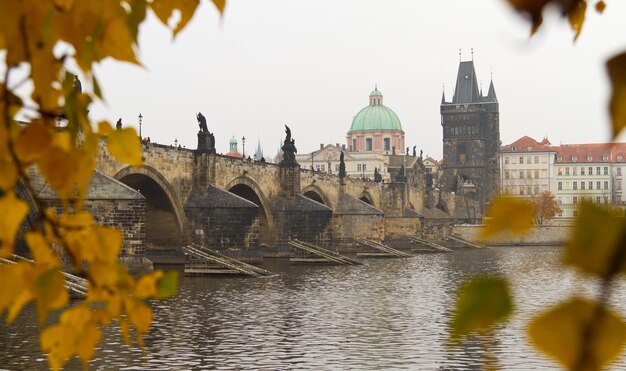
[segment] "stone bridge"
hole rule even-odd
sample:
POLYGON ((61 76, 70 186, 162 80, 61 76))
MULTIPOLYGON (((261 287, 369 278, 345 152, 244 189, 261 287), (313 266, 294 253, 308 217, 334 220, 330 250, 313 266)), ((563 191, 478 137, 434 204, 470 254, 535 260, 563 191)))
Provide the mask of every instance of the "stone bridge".
POLYGON ((284 247, 289 239, 296 238, 321 245, 331 245, 339 249, 349 249, 354 239, 364 237, 380 241, 419 234, 421 218, 417 212, 422 206, 423 192, 405 182, 391 183, 379 183, 362 179, 348 178, 301 169, 296 163, 290 165, 248 161, 200 151, 152 143, 142 144, 143 167, 130 167, 120 163, 107 153, 105 144, 101 143, 96 169, 138 191, 145 197, 145 228, 142 234, 148 249, 174 249, 192 240, 215 248, 251 250, 249 249, 284 247))

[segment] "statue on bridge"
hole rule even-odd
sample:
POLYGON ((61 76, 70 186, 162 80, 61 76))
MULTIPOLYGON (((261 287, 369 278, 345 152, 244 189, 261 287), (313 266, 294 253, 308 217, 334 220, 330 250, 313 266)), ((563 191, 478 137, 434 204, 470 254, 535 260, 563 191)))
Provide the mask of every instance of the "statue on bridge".
POLYGON ((202 114, 200 111, 196 116, 199 126, 201 132, 205 133, 209 133, 206 121, 206 119, 202 114))
POLYGON ((414 145, 412 149, 413 153, 413 157, 416 157, 417 156, 416 149, 416 145, 414 145))
POLYGON ((380 183, 382 180, 382 176, 380 172, 379 173, 378 168, 375 167, 374 172, 374 181, 378 183, 380 183))
POLYGON ((283 144, 281 148, 283 152, 283 160, 280 162, 282 163, 298 164, 295 159, 295 154, 297 153, 297 149, 295 145, 295 139, 292 138, 290 128, 285 124, 285 129, 286 137, 283 144))
POLYGON ((116 124, 116 128, 117 130, 121 130, 122 128, 122 118, 119 118, 116 124))
POLYGON ((200 130, 197 135, 198 137, 198 145, 197 150, 201 153, 207 153, 212 154, 216 153, 215 146, 215 138, 213 133, 209 132, 208 129, 206 119, 202 113, 198 112, 196 116, 199 126, 200 130))
POLYGON ((338 174, 341 179, 342 177, 342 179, 346 177, 346 171, 344 157, 344 153, 342 150, 340 153, 340 154, 339 174, 338 174))

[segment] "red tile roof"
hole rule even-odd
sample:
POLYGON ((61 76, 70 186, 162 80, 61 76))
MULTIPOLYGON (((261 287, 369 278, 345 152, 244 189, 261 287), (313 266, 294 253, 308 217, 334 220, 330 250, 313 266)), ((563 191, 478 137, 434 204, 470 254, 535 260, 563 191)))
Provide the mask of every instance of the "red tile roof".
POLYGON ((557 163, 587 163, 592 162, 596 163, 603 162, 626 162, 626 143, 592 143, 590 144, 570 144, 553 147, 557 150, 557 163))
POLYGON ((543 144, 544 141, 548 143, 547 138, 541 143, 538 142, 534 139, 528 136, 524 136, 512 143, 501 148, 500 152, 511 153, 538 152, 556 152, 555 147, 543 144))

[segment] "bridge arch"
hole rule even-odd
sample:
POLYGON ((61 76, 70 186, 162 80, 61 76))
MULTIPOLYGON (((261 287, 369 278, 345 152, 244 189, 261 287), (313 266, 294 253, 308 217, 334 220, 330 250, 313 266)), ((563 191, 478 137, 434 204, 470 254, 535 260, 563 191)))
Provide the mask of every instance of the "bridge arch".
POLYGON ((332 209, 331 203, 328 197, 325 193, 320 187, 315 184, 311 184, 302 189, 301 193, 305 196, 328 207, 332 209))
POLYGON ((256 204, 261 209, 269 224, 271 224, 273 220, 269 201, 262 191, 261 188, 255 180, 250 177, 245 175, 241 175, 231 180, 225 188, 228 191, 246 199, 256 204))
POLYGON ((141 167, 125 167, 116 174, 114 178, 134 189, 138 190, 146 199, 146 214, 145 229, 146 243, 155 247, 166 247, 170 249, 178 247, 184 240, 185 221, 184 210, 172 186, 160 172, 152 167, 145 165, 141 167))
POLYGON ((359 201, 360 200, 370 205, 375 207, 372 195, 367 191, 364 190, 359 197, 359 201))

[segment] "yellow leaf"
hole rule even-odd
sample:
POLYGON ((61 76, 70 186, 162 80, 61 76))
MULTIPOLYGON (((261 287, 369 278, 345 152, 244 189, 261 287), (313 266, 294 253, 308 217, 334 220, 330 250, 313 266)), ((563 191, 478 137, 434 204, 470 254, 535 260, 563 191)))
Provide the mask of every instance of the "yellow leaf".
POLYGON ((89 322, 83 329, 80 335, 80 341, 77 342, 77 347, 76 352, 83 362, 84 368, 87 369, 88 361, 92 358, 95 353, 96 347, 100 341, 102 337, 101 332, 98 326, 93 322, 89 322))
POLYGON ((572 266, 584 274, 607 278, 617 273, 620 268, 623 272, 626 267, 623 261, 617 261, 616 257, 623 254, 618 254, 619 249, 626 248, 621 239, 626 226, 624 218, 611 215, 610 211, 590 203, 583 203, 579 208, 573 231, 566 245, 563 258, 564 264, 572 266))
POLYGON ((110 123, 106 121, 100 121, 98 124, 98 134, 103 135, 103 136, 110 135, 113 131, 113 129, 110 123))
POLYGON ((157 294, 157 281, 163 276, 163 272, 159 270, 151 273, 143 275, 138 281, 135 287, 134 294, 137 298, 143 299, 151 297, 155 297, 157 294))
POLYGON ((58 309, 66 305, 69 300, 69 295, 65 287, 65 279, 61 272, 57 269, 49 269, 42 273, 36 280, 34 284, 34 292, 36 301, 39 320, 40 325, 44 324, 46 320, 48 312, 54 309, 58 309))
POLYGON ((79 169, 79 164, 78 151, 67 152, 53 146, 49 151, 36 162, 41 173, 58 192, 62 198, 67 198, 73 196, 74 179, 79 169))
POLYGON ((152 311, 150 307, 138 300, 130 298, 125 298, 125 308, 129 319, 132 325, 137 329, 137 333, 138 337, 145 333, 149 330, 152 319, 152 311))
POLYGON ((120 318, 119 323, 120 330, 124 343, 129 346, 131 345, 130 332, 128 320, 124 318, 120 318))
POLYGON ((72 137, 70 132, 66 130, 62 130, 55 133, 53 139, 53 145, 66 152, 70 152, 73 147, 73 142, 72 137))
POLYGON ((123 129, 114 131, 109 135, 107 144, 109 152, 120 161, 132 166, 142 166, 141 149, 141 144, 138 136, 134 128, 125 128, 123 129))
POLYGON ((487 239, 502 232, 510 232, 518 234, 522 234, 526 232, 531 228, 534 218, 534 212, 532 203, 523 199, 502 196, 495 199, 488 211, 487 218, 484 228, 481 231, 481 239, 487 239))
POLYGON ((170 297, 175 294, 178 284, 178 271, 170 270, 163 275, 157 282, 157 294, 154 298, 160 299, 164 299, 170 297))
POLYGON ((133 49, 133 39, 127 24, 122 17, 115 17, 108 22, 105 26, 104 32, 99 41, 99 49, 105 56, 109 56, 118 60, 132 63, 139 64, 133 49))
POLYGON ((13 192, 9 192, 0 198, 0 257, 5 257, 12 254, 16 234, 22 222, 28 213, 29 208, 25 202, 17 198, 13 192))
POLYGON ((61 263, 58 256, 52 249, 43 236, 40 232, 28 231, 25 235, 25 240, 28 245, 34 260, 35 264, 42 265, 48 267, 60 267, 61 263))
POLYGON ((596 3, 595 8, 598 13, 603 13, 606 7, 606 5, 604 1, 601 0, 596 3))
POLYGON ((28 164, 38 159, 48 148, 48 147, 52 142, 52 128, 42 121, 37 120, 32 122, 20 131, 15 141, 15 151, 18 158, 23 164, 28 164))
MULTIPOLYGON (((169 22, 173 12, 176 10, 180 10, 180 19, 177 25, 173 29, 174 36, 183 29, 190 20, 194 14, 199 2, 198 0, 155 0, 152 4, 152 9, 164 25, 170 26, 169 22)), ((219 8, 220 0, 213 3, 219 8)))
POLYGON ((626 325, 619 315, 591 300, 575 297, 542 313, 531 320, 528 326, 528 334, 531 341, 537 348, 555 359, 568 369, 592 370, 599 370, 616 358, 620 354, 626 340, 626 325), (582 352, 587 352, 587 357, 583 360, 579 359, 582 352), (588 332, 588 326, 592 326, 593 330, 588 332), (593 323, 595 314, 599 316, 593 323))
POLYGON ((457 294, 457 298, 454 310, 450 334, 452 342, 456 342, 473 332, 486 332, 491 330, 494 325, 505 322, 513 311, 513 304, 508 283, 504 277, 476 277, 464 283, 459 290, 457 294))
POLYGON ((226 0, 212 0, 213 4, 215 5, 219 12, 223 14, 226 4, 226 0))
POLYGON ((0 314, 9 307, 9 306, 22 291, 24 286, 24 281, 21 268, 15 264, 9 265, 0 265, 0 314))
POLYGON ((15 165, 9 157, 0 155, 0 174, 3 174, 0 177, 0 191, 5 192, 9 191, 13 189, 17 180, 17 170, 15 165))
POLYGON ((607 68, 612 87, 612 93, 609 108, 612 120, 613 138, 617 137, 622 130, 626 125, 626 53, 623 53, 610 59, 607 63, 607 68))
POLYGON ((585 14, 587 5, 585 1, 577 1, 572 7, 567 14, 570 25, 574 31, 575 35, 574 40, 576 40, 580 34, 585 20, 585 14))
POLYGON ((539 28, 543 22, 542 11, 546 4, 550 2, 550 0, 507 0, 510 5, 517 11, 526 15, 530 18, 532 24, 531 35, 535 33, 539 28))

